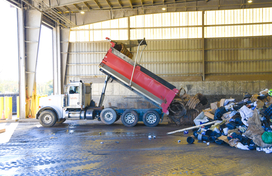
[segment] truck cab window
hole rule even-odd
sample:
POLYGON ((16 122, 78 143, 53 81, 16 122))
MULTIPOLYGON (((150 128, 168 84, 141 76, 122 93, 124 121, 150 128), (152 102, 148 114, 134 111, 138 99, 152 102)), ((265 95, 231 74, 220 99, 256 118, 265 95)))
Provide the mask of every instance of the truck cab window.
POLYGON ((86 92, 84 93, 89 94, 91 93, 91 87, 90 86, 86 86, 86 92))
POLYGON ((70 86, 69 90, 69 94, 76 94, 80 93, 79 90, 79 86, 70 86))

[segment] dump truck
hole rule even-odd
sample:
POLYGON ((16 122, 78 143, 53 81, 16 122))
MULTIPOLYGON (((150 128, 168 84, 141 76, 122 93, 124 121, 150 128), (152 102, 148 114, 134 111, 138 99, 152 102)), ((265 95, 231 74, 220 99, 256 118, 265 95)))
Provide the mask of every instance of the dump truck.
POLYGON ((97 119, 108 125, 112 124, 121 118, 122 123, 126 126, 131 127, 136 125, 138 121, 143 121, 146 126, 153 127, 158 125, 163 119, 164 114, 170 115, 174 120, 178 119, 186 114, 186 110, 182 101, 179 96, 179 91, 176 87, 137 63, 138 55, 141 61, 141 59, 143 50, 138 54, 140 46, 147 46, 145 39, 138 41, 136 58, 132 61, 132 53, 127 50, 125 45, 121 43, 120 44, 107 38, 106 38, 111 44, 110 48, 99 65, 100 69, 106 76, 104 86, 102 90, 99 102, 97 105, 92 99, 91 83, 85 83, 81 81, 71 82, 65 86, 65 94, 48 96, 40 98, 40 104, 38 112, 36 114, 36 118, 39 119, 40 124, 45 127, 51 127, 57 124, 61 124, 67 119, 83 119, 92 120, 97 119), (158 108, 146 109, 138 109, 134 108, 130 109, 124 109, 116 107, 112 107, 104 108, 103 102, 107 85, 110 80, 113 80, 123 85, 132 91, 154 104, 158 108))

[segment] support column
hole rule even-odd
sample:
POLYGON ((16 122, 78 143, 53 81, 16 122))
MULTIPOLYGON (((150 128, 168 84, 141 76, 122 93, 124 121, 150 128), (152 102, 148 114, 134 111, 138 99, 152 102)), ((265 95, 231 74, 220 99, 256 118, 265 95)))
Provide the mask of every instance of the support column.
POLYGON ((26 10, 25 13, 25 41, 26 67, 26 72, 25 70, 26 76, 26 116, 30 118, 35 118, 36 91, 35 80, 37 61, 39 45, 40 33, 41 25, 42 13, 36 10, 26 10))
POLYGON ((132 50, 131 43, 131 41, 130 36, 131 38, 130 29, 130 17, 126 17, 128 18, 128 39, 130 48, 129 48, 131 53, 132 50))
POLYGON ((202 80, 205 81, 205 38, 204 34, 205 36, 204 25, 204 19, 205 11, 202 11, 202 80))
POLYGON ((62 28, 64 29, 60 29, 60 41, 61 59, 61 92, 62 94, 64 90, 64 86, 66 79, 67 60, 68 58, 69 42, 70 29, 68 28, 62 28))
POLYGON ((19 73, 19 109, 20 119, 24 119, 26 116, 25 110, 26 110, 25 102, 26 102, 25 75, 25 45, 24 40, 25 42, 24 27, 24 10, 18 8, 17 11, 17 17, 18 21, 17 25, 18 31, 18 55, 19 73))
POLYGON ((57 24, 55 28, 53 28, 53 93, 54 95, 59 94, 61 94, 61 63, 60 46, 60 28, 58 24, 57 24))

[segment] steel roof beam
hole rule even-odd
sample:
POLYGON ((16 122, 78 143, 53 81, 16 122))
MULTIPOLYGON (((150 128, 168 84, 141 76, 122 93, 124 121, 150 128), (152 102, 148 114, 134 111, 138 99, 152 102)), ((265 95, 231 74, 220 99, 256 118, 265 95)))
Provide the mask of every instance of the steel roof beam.
POLYGON ((63 6, 67 11, 71 12, 71 11, 67 6, 63 6))
MULTIPOLYGON (((271 8, 271 0, 258 0, 258 2, 247 3, 247 0, 246 3, 240 2, 238 2, 242 0, 230 0, 226 1, 218 0, 209 0, 207 3, 206 0, 197 0, 197 3, 201 3, 200 2, 207 4, 202 7, 209 7, 208 4, 209 4, 212 6, 218 2, 218 5, 226 7, 234 5, 244 5, 252 7, 253 6, 268 7, 264 5, 269 5, 271 8)), ((51 8, 61 7, 76 4, 83 3, 89 0, 54 0, 56 1, 51 1, 51 8)), ((174 3, 172 0, 168 0, 163 3, 167 4, 182 3, 196 2, 196 0, 176 0, 174 3)), ((129 6, 132 8, 137 6, 132 5, 132 4, 131 0, 129 0, 129 6)), ((148 2, 151 2, 157 5, 161 4, 162 1, 159 2, 161 3, 155 3, 157 2, 153 0, 148 2)), ((110 3, 114 2, 114 0, 109 0, 110 3)), ((19 1, 17 0, 8 0, 11 1, 19 1)), ((145 3, 145 6, 149 4, 145 3)), ((99 0, 98 0, 99 2, 101 1, 99 0)), ((42 0, 39 0, 40 1, 42 0)), ((124 9, 124 6, 123 7, 124 9)))
POLYGON ((79 11, 82 10, 77 4, 73 4, 79 11))
POLYGON ((128 0, 131 8, 133 9, 132 1, 130 0, 128 0))
POLYGON ((102 8, 99 4, 97 0, 94 0, 94 1, 100 10, 102 8))
POLYGON ((106 1, 110 8, 112 8, 112 6, 110 2, 108 1, 110 0, 106 0, 106 1))
POLYGON ((84 4, 88 9, 89 10, 91 10, 92 9, 88 3, 87 2, 83 2, 84 4))
POLYGON ((121 4, 120 0, 117 0, 119 5, 120 5, 121 8, 123 8, 122 4, 121 4))
POLYGON ((59 7, 55 8, 61 13, 63 13, 63 12, 59 7))

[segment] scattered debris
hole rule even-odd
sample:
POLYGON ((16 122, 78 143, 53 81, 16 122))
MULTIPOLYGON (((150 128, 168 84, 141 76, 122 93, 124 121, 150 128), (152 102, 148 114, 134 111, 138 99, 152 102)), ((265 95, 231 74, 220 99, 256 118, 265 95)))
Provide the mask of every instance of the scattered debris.
MULTIPOLYGON (((235 147, 242 150, 252 150, 263 151, 266 153, 272 153, 272 89, 266 89, 257 94, 244 93, 242 100, 237 102, 234 98, 226 99, 222 99, 218 102, 210 103, 210 109, 203 110, 194 120, 195 126, 167 133, 167 134, 171 134, 188 130, 194 130, 193 133, 194 137, 200 141, 202 141, 208 145, 211 143, 215 143, 219 145, 226 144, 232 147, 235 147)), ((193 141, 191 136, 186 139, 189 144, 193 141)), ((187 102, 188 106, 192 107, 189 101, 187 102)), ((191 98, 190 97, 191 102, 196 101, 191 98)))
POLYGON ((0 123, 6 123, 8 121, 5 119, 0 119, 0 123))
POLYGON ((212 121, 214 122, 209 122, 201 125, 190 127, 183 129, 170 132, 166 133, 169 134, 173 134, 179 132, 183 132, 183 131, 195 129, 200 127, 210 125, 215 123, 218 121, 212 121))
POLYGON ((195 141, 193 137, 189 136, 187 139, 187 141, 189 144, 193 144, 194 142, 195 141))
POLYGON ((6 130, 7 129, 0 129, 0 133, 4 133, 6 130))

